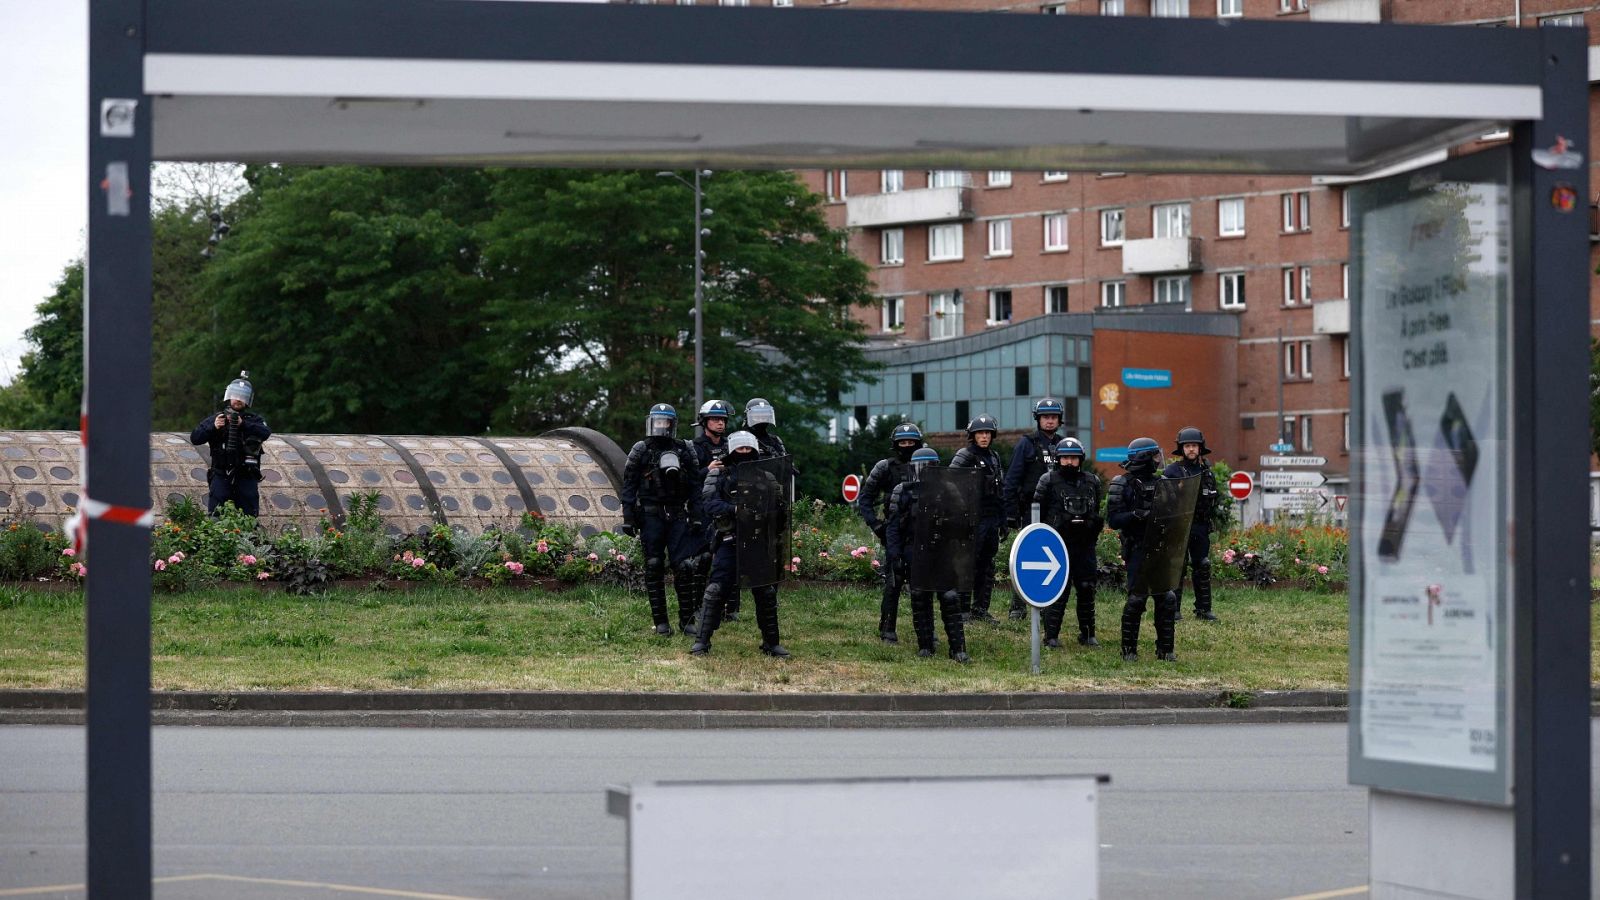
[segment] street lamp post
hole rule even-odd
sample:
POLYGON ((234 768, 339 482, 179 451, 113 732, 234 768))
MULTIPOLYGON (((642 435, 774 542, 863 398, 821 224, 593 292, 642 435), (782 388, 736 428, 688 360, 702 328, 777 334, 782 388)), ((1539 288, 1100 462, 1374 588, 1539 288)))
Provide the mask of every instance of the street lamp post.
POLYGON ((712 210, 703 208, 703 192, 700 179, 711 174, 710 170, 695 168, 692 183, 673 172, 663 171, 657 173, 657 177, 670 177, 693 189, 694 209, 694 303, 695 393, 694 405, 697 414, 704 401, 703 307, 703 262, 702 237, 709 232, 702 227, 702 216, 711 214, 712 210))

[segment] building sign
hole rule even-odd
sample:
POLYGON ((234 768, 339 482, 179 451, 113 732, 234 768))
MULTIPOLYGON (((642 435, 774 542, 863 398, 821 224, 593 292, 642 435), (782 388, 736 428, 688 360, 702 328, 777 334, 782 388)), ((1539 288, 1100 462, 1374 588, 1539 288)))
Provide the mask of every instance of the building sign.
POLYGON ((1127 461, 1129 453, 1126 446, 1098 449, 1094 457, 1097 462, 1116 462, 1118 463, 1127 461))
POLYGON ((1170 370, 1123 368, 1122 373, 1122 381, 1127 387, 1135 389, 1147 389, 1168 388, 1172 387, 1172 374, 1170 370))
POLYGON ((1356 285, 1354 326, 1361 353, 1354 393, 1360 434, 1358 505, 1352 544, 1356 545, 1352 633, 1352 781, 1392 789, 1495 803, 1509 803, 1510 706, 1507 635, 1509 604, 1505 528, 1508 514, 1505 404, 1509 351, 1506 341, 1510 277, 1509 158, 1502 152, 1456 160, 1357 189, 1351 247, 1356 285))
POLYGON ((1109 383, 1102 386, 1099 390, 1099 399, 1102 406, 1109 410, 1114 410, 1119 404, 1119 398, 1120 390, 1117 384, 1109 383))

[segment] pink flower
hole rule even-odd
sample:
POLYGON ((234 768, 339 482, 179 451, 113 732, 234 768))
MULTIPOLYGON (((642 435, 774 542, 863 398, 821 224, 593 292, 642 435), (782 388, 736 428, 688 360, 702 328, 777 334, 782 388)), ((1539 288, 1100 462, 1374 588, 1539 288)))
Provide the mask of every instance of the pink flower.
POLYGON ((412 550, 406 550, 400 558, 403 561, 409 563, 416 557, 412 550))
POLYGON ((798 568, 795 564, 791 564, 786 567, 788 571, 793 572, 798 572, 798 568))
POLYGON ((829 553, 826 551, 819 551, 818 555, 820 559, 821 558, 829 558, 829 553))
POLYGON ((61 550, 61 555, 68 557, 73 557, 76 555, 76 551, 73 547, 68 547, 61 550))
POLYGON ((1244 554, 1244 559, 1249 560, 1254 559, 1257 555, 1252 552, 1248 552, 1244 554))
POLYGON ((418 556, 411 559, 410 564, 413 568, 420 568, 422 567, 427 563, 423 557, 418 556))
POLYGON ((598 555, 592 552, 588 554, 587 559, 590 561, 598 561, 598 555))
POLYGON ((544 540, 539 540, 536 545, 536 552, 543 554, 548 553, 550 549, 548 542, 544 540))
POLYGON ((180 553, 176 553, 168 557, 166 561, 170 564, 175 565, 183 561, 183 556, 181 552, 180 553))
POLYGON ((271 577, 271 573, 266 571, 261 571, 256 576, 257 581, 263 581, 267 580, 271 577))
POLYGON ((627 556, 624 554, 617 554, 616 558, 617 562, 622 563, 627 563, 627 556))
POLYGON ((154 569, 157 571, 162 571, 166 569, 167 565, 166 560, 158 559, 154 563, 154 569))
POLYGON ((69 571, 74 575, 78 577, 86 577, 87 571, 85 566, 79 562, 73 562, 69 568, 69 571))
POLYGON ((1302 564, 1302 560, 1298 557, 1296 557, 1295 560, 1295 564, 1298 565, 1302 564))
POLYGON ((791 559, 791 565, 798 565, 801 561, 800 557, 796 556, 791 559))
POLYGON ((1231 549, 1224 551, 1223 558, 1225 563, 1230 563, 1234 562, 1236 552, 1231 549))
POLYGON ((871 566, 874 568, 879 568, 881 565, 880 561, 874 558, 871 562, 871 566))
POLYGON ((239 562, 247 566, 256 564, 257 558, 250 554, 241 554, 238 558, 239 562))
POLYGON ((1325 575, 1329 573, 1329 568, 1325 565, 1321 565, 1316 568, 1319 575, 1325 575))
POLYGON ((524 566, 521 562, 510 561, 505 563, 505 568, 515 575, 521 575, 524 571, 524 566))

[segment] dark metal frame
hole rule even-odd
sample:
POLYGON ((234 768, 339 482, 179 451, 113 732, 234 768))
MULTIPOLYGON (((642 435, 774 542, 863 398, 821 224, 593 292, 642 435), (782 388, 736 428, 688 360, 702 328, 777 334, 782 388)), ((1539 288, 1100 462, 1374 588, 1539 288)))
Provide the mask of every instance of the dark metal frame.
MULTIPOLYGON (((1516 556, 1514 645, 1518 895, 1545 898, 1587 898, 1590 876, 1587 537, 1583 484, 1588 444, 1582 403, 1588 363, 1587 229, 1584 215, 1559 215, 1546 200, 1560 182, 1587 198, 1587 170, 1548 172, 1528 163, 1532 148, 1551 146, 1559 135, 1588 136, 1587 44, 1581 29, 1501 30, 1396 26, 1286 26, 1262 22, 1080 20, 1070 25, 1079 41, 1067 54, 1032 17, 862 11, 662 9, 628 6, 561 6, 436 0, 243 0, 223 6, 204 0, 92 0, 90 11, 88 235, 86 290, 86 496, 136 509, 150 506, 148 457, 151 313, 151 98, 144 93, 143 63, 146 52, 236 53, 323 56, 406 56, 755 65, 800 65, 994 71, 999 64, 973 47, 1008 46, 1006 69, 1194 77, 1282 77, 1403 81, 1419 84, 1540 85, 1544 118, 1514 124, 1514 253, 1518 262, 1514 314, 1513 384, 1524 401, 1513 406, 1513 458, 1526 479, 1515 495, 1512 521, 1516 556), (132 137, 101 136, 99 107, 103 98, 138 99, 132 137), (128 196, 108 197, 114 165, 128 174, 128 196), (1210 53, 1192 52, 1202 38, 1210 53)), ((141 528, 92 520, 88 527, 94 570, 87 587, 88 881, 92 897, 149 898, 151 871, 150 622, 149 533, 141 528)), ((940 150, 952 165, 962 152, 940 150)))

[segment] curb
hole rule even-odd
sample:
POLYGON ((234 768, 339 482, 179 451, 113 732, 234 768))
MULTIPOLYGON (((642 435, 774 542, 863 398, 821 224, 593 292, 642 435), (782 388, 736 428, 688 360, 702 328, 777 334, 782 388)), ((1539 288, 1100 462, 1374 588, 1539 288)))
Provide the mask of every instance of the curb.
MULTIPOLYGON (((657 729, 664 730, 784 728, 944 728, 1067 727, 1200 724, 1334 723, 1347 721, 1345 708, 1300 706, 1237 709, 1217 708, 1141 709, 1049 709, 1002 711, 923 711, 919 712, 671 710, 667 711, 455 710, 357 711, 236 710, 232 711, 156 709, 152 713, 152 724, 170 726, 591 729, 657 729)), ((85 717, 82 709, 0 709, 0 725, 82 725, 85 717)))

